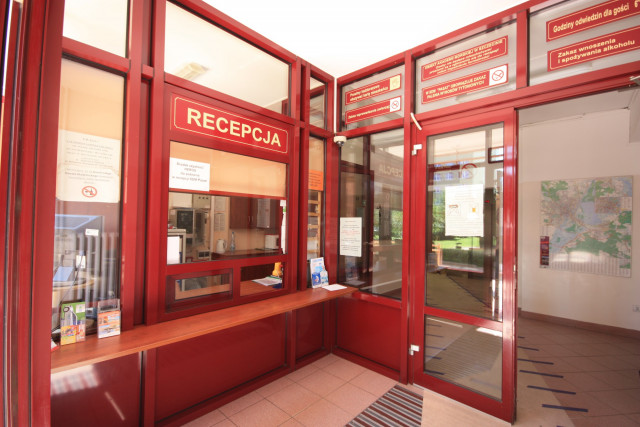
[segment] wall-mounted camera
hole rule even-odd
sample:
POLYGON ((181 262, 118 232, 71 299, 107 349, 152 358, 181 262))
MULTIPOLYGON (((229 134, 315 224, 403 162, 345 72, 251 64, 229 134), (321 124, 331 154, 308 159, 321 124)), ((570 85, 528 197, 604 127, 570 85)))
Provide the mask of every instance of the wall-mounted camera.
POLYGON ((340 147, 342 147, 346 141, 348 139, 344 136, 335 136, 334 139, 334 143, 340 147))

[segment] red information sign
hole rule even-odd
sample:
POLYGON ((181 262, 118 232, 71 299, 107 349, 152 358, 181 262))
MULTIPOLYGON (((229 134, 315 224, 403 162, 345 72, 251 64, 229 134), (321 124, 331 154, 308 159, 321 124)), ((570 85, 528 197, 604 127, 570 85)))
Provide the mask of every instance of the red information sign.
POLYGON ((171 128, 216 138, 280 153, 288 153, 288 134, 286 130, 262 123, 179 96, 172 96, 172 115, 171 128))
POLYGON ((383 101, 382 101, 348 111, 346 112, 345 123, 349 124, 375 117, 384 115, 393 112, 400 111, 402 108, 402 96, 383 101))
POLYGON ((475 73, 436 85, 422 89, 422 104, 426 104, 430 102, 484 89, 503 84, 508 82, 508 65, 506 64, 501 66, 475 73))
POLYGON ((548 54, 548 71, 551 71, 570 66, 634 50, 640 48, 640 26, 605 35, 549 51, 548 54))
POLYGON ((640 1, 636 0, 612 0, 551 20, 547 22, 547 41, 554 40, 572 34, 619 20, 635 15, 640 14, 640 1))
POLYGON ((397 75, 350 91, 345 93, 345 104, 347 105, 359 102, 363 100, 396 90, 401 88, 401 74, 397 75))
POLYGON ((508 54, 508 36, 503 37, 486 43, 426 64, 421 67, 421 80, 424 81, 433 78, 494 59, 508 54))

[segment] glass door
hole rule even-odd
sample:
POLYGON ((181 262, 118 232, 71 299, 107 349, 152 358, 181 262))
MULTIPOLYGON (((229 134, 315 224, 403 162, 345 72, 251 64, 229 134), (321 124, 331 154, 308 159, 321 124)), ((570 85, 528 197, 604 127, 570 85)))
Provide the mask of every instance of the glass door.
POLYGON ((510 110, 425 127, 417 135, 417 142, 423 146, 412 159, 415 213, 412 227, 417 236, 412 245, 412 279, 413 311, 412 324, 413 382, 505 420, 513 421, 515 394, 515 237, 516 199, 514 133, 514 111, 510 110))

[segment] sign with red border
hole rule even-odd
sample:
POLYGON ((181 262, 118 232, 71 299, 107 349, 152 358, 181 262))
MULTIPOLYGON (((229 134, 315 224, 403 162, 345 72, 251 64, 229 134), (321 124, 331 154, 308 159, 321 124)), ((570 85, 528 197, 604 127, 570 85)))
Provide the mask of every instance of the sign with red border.
POLYGON ((349 91, 345 93, 345 105, 356 103, 367 99, 393 91, 401 88, 401 73, 392 77, 349 91))
POLYGON ((582 63, 638 49, 640 49, 640 26, 616 32, 552 50, 548 52, 548 72, 582 63))
POLYGON ((447 98, 481 90, 491 87, 504 84, 508 82, 508 64, 475 73, 422 89, 422 104, 425 104, 447 98))
POLYGON ((288 134, 286 130, 263 123, 179 96, 173 95, 171 106, 171 130, 178 130, 232 142, 251 146, 261 149, 284 154, 288 153, 288 134))
POLYGON ((635 15, 640 14, 640 1, 636 0, 612 0, 548 21, 546 32, 547 41, 553 40, 616 21, 635 15))
POLYGON ((379 116, 382 116, 394 112, 400 111, 402 108, 402 95, 391 99, 382 101, 348 111, 345 113, 345 120, 346 124, 349 124, 368 119, 379 116))
POLYGON ((425 81, 449 73, 478 64, 506 55, 508 52, 508 35, 500 38, 451 55, 446 57, 426 64, 421 67, 421 81, 425 81))

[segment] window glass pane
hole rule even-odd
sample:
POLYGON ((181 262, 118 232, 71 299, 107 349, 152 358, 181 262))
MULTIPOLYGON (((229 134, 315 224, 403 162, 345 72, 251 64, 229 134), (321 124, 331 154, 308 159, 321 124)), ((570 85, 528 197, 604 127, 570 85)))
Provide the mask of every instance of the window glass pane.
POLYGON ((165 63, 165 71, 169 73, 282 114, 289 114, 288 100, 289 96, 289 65, 191 13, 171 3, 167 3, 166 18, 165 63))
POLYGON ((640 2, 615 2, 599 0, 580 0, 563 2, 532 14, 529 21, 530 47, 530 81, 532 85, 635 61, 640 57, 640 14, 640 2))
POLYGON ((326 84, 311 77, 310 86, 310 109, 309 107, 310 114, 309 123, 314 126, 326 128, 325 112, 326 100, 325 96, 326 92, 326 84))
MULTIPOLYGON (((307 260, 322 257, 324 253, 323 249, 324 233, 324 205, 325 183, 325 141, 314 137, 310 137, 309 142, 309 173, 308 180, 309 184, 308 201, 307 248, 307 260)), ((311 285, 311 272, 307 268, 307 285, 311 285)))
POLYGON ((284 263, 278 262, 267 264, 257 265, 242 267, 241 272, 240 295, 246 296, 265 293, 274 292, 282 288, 284 277, 284 263))
MULTIPOLYGON (((355 164, 343 159, 341 169, 340 217, 341 218, 340 237, 339 280, 351 285, 360 287, 360 291, 401 299, 402 279, 403 181, 404 135, 402 129, 371 135, 353 141, 362 148, 360 155, 346 156, 355 159, 355 164), (361 224, 359 248, 345 247, 347 231, 343 225, 354 221, 361 224)), ((343 148, 350 146, 353 140, 348 140, 343 148)))
POLYGON ((58 328, 60 303, 81 300, 85 302, 87 312, 86 327, 89 332, 95 327, 97 301, 119 297, 120 239, 120 219, 121 157, 123 126, 124 78, 116 75, 68 60, 62 60, 56 192, 53 289, 52 308, 52 330, 58 328))
POLYGON ((502 332, 429 316, 425 316, 424 372, 439 379, 452 383, 483 394, 498 400, 502 398, 502 332))
POLYGON ((429 137, 427 141, 428 171, 426 259, 426 305, 500 321, 502 317, 502 244, 503 143, 503 125, 497 124, 429 137))
POLYGON ((516 23, 510 23, 437 50, 416 61, 416 112, 419 113, 478 99, 516 89, 516 71, 515 67, 516 49, 516 23))
POLYGON ((104 0, 65 0, 64 25, 63 34, 64 36, 121 56, 126 56, 128 0, 109 0, 107 8, 104 0))
POLYGON ((203 275, 192 277, 176 279, 171 279, 174 285, 175 301, 204 297, 202 296, 214 295, 218 297, 222 300, 230 299, 232 294, 232 274, 231 270, 227 270, 219 274, 203 275))
POLYGON ((204 165, 202 179, 204 186, 197 193, 180 189, 182 181, 170 179, 170 189, 168 207, 167 263, 171 264, 283 254, 286 250, 286 164, 174 142, 172 142, 170 176, 175 177, 204 165))
POLYGON ((348 84, 342 87, 342 114, 341 121, 343 130, 352 129, 379 123, 403 117, 404 66, 400 66, 348 84))

